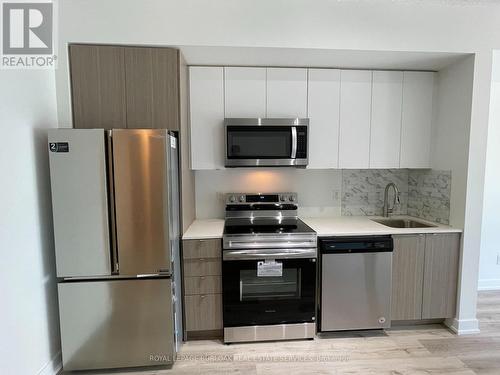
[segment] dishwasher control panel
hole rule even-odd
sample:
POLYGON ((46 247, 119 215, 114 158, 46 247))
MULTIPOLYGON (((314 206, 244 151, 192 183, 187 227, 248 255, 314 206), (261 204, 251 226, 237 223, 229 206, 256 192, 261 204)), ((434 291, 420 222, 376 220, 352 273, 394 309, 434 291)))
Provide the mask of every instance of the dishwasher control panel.
POLYGON ((357 236, 355 237, 333 237, 320 239, 320 247, 321 253, 346 253, 369 252, 389 252, 393 251, 393 241, 391 236, 357 236))

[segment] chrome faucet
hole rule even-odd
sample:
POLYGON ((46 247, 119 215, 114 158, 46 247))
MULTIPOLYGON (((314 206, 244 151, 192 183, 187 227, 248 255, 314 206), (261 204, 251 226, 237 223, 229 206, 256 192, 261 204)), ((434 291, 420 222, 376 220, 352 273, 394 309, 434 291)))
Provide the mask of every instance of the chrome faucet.
POLYGON ((385 187, 384 201, 383 210, 383 216, 385 217, 389 217, 389 215, 393 213, 396 204, 400 204, 400 194, 399 190, 395 184, 391 182, 385 187), (394 197, 393 204, 391 208, 389 208, 388 200, 388 196, 389 190, 392 187, 394 191, 394 197))

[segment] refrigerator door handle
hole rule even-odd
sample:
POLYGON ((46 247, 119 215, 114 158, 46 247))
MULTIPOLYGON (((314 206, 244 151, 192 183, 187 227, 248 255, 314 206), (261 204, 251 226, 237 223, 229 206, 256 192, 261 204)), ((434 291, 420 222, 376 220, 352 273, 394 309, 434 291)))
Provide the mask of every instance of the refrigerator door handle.
POLYGON ((113 153, 112 130, 110 130, 106 132, 107 160, 107 166, 108 184, 109 208, 110 218, 109 222, 111 238, 111 254, 112 274, 119 274, 119 269, 118 250, 117 245, 116 222, 115 197, 114 182, 113 153))

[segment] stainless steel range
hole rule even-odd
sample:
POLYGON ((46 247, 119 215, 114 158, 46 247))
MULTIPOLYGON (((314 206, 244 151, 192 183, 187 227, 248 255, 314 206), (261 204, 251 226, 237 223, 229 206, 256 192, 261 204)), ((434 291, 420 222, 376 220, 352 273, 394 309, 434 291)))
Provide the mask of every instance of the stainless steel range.
POLYGON ((315 317, 317 254, 317 237, 315 232, 297 217, 298 202, 297 193, 282 193, 260 194, 231 193, 226 195, 226 217, 223 238, 223 305, 224 339, 226 343, 234 342, 313 338, 315 333, 315 317))

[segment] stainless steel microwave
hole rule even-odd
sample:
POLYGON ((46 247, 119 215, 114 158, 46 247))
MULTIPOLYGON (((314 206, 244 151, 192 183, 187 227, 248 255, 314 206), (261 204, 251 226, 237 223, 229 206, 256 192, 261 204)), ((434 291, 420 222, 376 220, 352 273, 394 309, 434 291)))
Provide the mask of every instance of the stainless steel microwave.
POLYGON ((225 118, 225 167, 259 167, 288 166, 305 167, 308 163, 308 131, 309 119, 305 118, 225 118))

